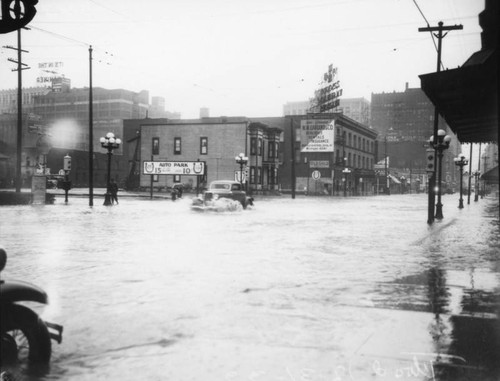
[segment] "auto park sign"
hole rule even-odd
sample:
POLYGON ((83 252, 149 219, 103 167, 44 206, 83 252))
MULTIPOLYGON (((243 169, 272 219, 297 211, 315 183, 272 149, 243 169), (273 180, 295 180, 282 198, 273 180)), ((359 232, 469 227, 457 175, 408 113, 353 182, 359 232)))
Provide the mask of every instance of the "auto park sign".
POLYGON ((199 161, 190 162, 188 161, 143 161, 143 175, 198 175, 200 176, 205 174, 205 162, 199 161))

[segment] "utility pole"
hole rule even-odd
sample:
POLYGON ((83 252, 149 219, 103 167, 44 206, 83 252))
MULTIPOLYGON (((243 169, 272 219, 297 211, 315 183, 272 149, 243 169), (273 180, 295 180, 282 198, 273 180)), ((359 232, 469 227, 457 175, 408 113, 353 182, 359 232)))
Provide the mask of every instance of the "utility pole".
POLYGON ((385 191, 384 193, 388 195, 390 194, 390 183, 388 169, 388 164, 387 145, 387 136, 385 136, 384 141, 384 154, 385 178, 385 191))
MULTIPOLYGON (((7 49, 17 50, 17 61, 9 58, 8 61, 12 62, 17 64, 17 69, 11 69, 18 72, 18 83, 17 106, 17 111, 18 115, 17 122, 17 140, 16 171, 15 188, 17 193, 21 193, 22 179, 21 169, 22 155, 22 103, 22 70, 30 69, 27 64, 22 63, 22 52, 28 53, 28 51, 21 49, 21 26, 17 30, 18 44, 17 48, 10 46, 3 46, 7 49)), ((16 0, 14 6, 13 10, 16 17, 17 23, 20 23, 22 13, 21 8, 20 1, 16 0)))
POLYGON ((468 188, 468 199, 467 203, 468 205, 470 204, 471 190, 472 169, 472 159, 473 149, 473 145, 474 144, 470 143, 470 147, 469 164, 469 169, 468 188))
POLYGON ((295 162, 295 142, 294 131, 293 118, 294 117, 290 116, 291 139, 291 195, 292 199, 295 199, 296 183, 295 162))
POLYGON ((474 201, 477 202, 479 198, 479 178, 480 174, 481 156, 481 143, 479 143, 479 152, 478 157, 477 174, 475 177, 475 196, 474 201))
POLYGON ((93 146, 93 102, 92 79, 92 45, 89 48, 89 206, 93 206, 93 146))
MULTIPOLYGON (((417 30, 420 32, 437 32, 437 34, 433 33, 438 40, 437 57, 437 71, 439 74, 441 67, 442 39, 447 35, 448 31, 455 30, 459 30, 463 29, 463 25, 444 26, 442 21, 440 21, 437 27, 432 27, 428 26, 417 30), (442 31, 446 31, 445 35, 442 31)), ((435 148, 434 161, 434 172, 429 176, 428 199, 428 224, 432 224, 434 222, 434 218, 435 190, 434 190, 436 178, 437 151, 435 148)), ((438 142, 439 117, 439 110, 437 106, 435 106, 434 115, 433 139, 434 144, 438 142)))

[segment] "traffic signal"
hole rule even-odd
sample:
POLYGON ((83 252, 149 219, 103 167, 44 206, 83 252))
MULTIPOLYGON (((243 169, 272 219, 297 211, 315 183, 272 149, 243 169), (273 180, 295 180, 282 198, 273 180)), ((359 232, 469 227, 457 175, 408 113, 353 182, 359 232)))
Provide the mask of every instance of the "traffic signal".
POLYGON ((435 170, 435 150, 431 148, 428 148, 426 151, 426 156, 427 164, 426 171, 429 172, 434 172, 435 170))
POLYGON ((68 155, 67 154, 64 158, 64 162, 63 169, 66 171, 70 171, 71 169, 71 157, 68 155))

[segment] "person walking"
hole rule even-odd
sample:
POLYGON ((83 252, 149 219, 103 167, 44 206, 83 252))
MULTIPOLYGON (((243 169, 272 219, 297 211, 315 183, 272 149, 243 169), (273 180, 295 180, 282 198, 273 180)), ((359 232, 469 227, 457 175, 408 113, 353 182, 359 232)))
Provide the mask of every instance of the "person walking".
POLYGON ((118 185, 113 178, 112 180, 111 178, 110 185, 111 201, 112 203, 116 202, 116 204, 119 204, 117 196, 118 190, 118 185))

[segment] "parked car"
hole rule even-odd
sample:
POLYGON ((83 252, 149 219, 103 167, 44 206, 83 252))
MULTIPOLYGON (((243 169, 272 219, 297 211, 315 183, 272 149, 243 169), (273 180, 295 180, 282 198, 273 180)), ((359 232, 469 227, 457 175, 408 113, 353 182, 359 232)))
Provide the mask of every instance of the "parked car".
POLYGON ((248 196, 240 183, 236 181, 226 180, 217 180, 212 182, 207 190, 203 194, 201 199, 195 199, 192 206, 203 207, 211 206, 216 201, 223 198, 233 200, 241 203, 243 209, 246 209, 248 205, 253 205, 253 198, 248 196))

